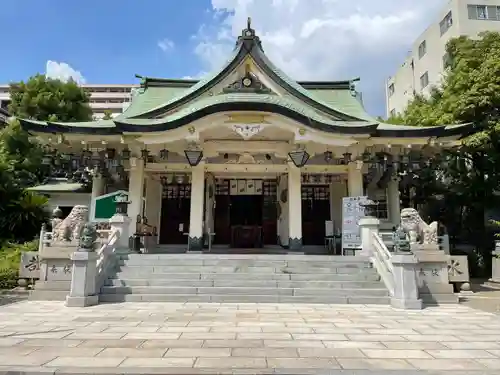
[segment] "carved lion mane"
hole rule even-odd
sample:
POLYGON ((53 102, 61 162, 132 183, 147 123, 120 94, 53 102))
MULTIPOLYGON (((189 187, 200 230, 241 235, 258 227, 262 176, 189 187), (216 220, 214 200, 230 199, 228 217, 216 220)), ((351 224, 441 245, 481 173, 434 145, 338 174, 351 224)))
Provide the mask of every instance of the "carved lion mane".
POLYGON ((404 208, 401 212, 401 226, 408 232, 410 239, 410 244, 434 244, 438 244, 437 233, 438 222, 433 222, 427 225, 416 210, 412 208, 404 208))

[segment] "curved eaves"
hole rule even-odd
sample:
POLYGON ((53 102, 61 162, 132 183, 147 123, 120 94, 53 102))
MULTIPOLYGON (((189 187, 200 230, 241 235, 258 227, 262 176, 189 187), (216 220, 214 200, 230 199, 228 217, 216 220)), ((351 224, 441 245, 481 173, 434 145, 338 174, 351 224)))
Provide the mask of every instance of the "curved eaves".
POLYGON ((132 119, 128 122, 127 119, 114 120, 118 129, 123 132, 159 132, 179 128, 206 116, 222 112, 243 111, 256 111, 274 113, 279 114, 307 126, 324 132, 353 135, 366 134, 373 134, 379 124, 360 121, 357 125, 344 124, 340 123, 326 123, 313 119, 290 108, 274 103, 238 101, 232 102, 220 102, 209 105, 200 110, 189 113, 184 116, 174 119, 156 119, 154 124, 148 123, 139 124, 132 119))

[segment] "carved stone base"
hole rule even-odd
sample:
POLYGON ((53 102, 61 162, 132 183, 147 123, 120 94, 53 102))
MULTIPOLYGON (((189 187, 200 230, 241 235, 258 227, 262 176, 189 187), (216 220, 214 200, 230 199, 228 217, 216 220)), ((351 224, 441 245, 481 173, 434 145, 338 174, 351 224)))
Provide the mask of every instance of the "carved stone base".
POLYGON ((302 248, 302 238, 289 238, 289 244, 288 248, 291 250, 301 250, 302 248))
POLYGON ((193 237, 189 236, 189 242, 188 251, 202 251, 203 249, 203 237, 193 237))

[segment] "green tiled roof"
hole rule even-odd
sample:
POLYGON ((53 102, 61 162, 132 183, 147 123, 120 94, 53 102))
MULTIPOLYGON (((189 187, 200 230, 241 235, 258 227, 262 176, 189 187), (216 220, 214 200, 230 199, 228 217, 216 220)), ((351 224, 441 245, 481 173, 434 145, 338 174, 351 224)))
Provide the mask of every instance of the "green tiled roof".
POLYGON ((311 96, 323 102, 332 108, 335 108, 349 115, 360 118, 360 119, 373 122, 378 121, 367 113, 358 97, 354 96, 352 90, 342 89, 316 89, 312 90, 308 90, 311 96))
POLYGON ((41 193, 45 192, 49 193, 76 192, 82 192, 83 188, 82 184, 70 182, 66 179, 55 179, 48 182, 48 183, 28 188, 27 190, 41 193))
POLYGON ((185 92, 188 89, 181 87, 173 87, 163 86, 159 87, 151 86, 143 89, 139 89, 137 94, 134 96, 130 106, 121 114, 116 118, 119 119, 137 116, 169 101, 185 92))
POLYGON ((231 56, 221 69, 208 75, 201 81, 143 78, 140 89, 133 97, 131 105, 121 114, 112 120, 103 120, 92 122, 72 123, 42 122, 20 119, 22 125, 26 130, 50 133, 103 134, 119 134, 148 131, 161 131, 185 125, 206 115, 220 111, 254 111, 275 112, 322 131, 349 134, 367 134, 380 137, 438 137, 448 135, 459 136, 463 133, 470 132, 473 126, 469 125, 462 127, 443 126, 431 128, 420 128, 380 123, 366 112, 356 93, 352 89, 352 81, 325 82, 297 82, 289 77, 272 63, 264 53, 259 37, 255 35, 255 30, 248 28, 243 31, 231 56), (285 95, 274 95, 257 91, 243 91, 210 96, 206 95, 215 86, 231 75, 238 66, 246 61, 247 56, 251 58, 260 69, 265 74, 285 91, 285 95))
POLYGON ((320 114, 311 107, 304 103, 290 96, 281 96, 264 94, 246 93, 232 93, 213 96, 205 97, 165 117, 155 119, 123 118, 116 121, 123 123, 134 125, 154 125, 168 123, 184 117, 198 111, 202 111, 211 106, 223 103, 241 102, 252 103, 272 104, 289 109, 299 114, 306 116, 312 120, 327 124, 339 126, 366 126, 370 124, 361 120, 358 122, 351 122, 347 123, 343 121, 337 121, 333 120, 328 116, 320 114))

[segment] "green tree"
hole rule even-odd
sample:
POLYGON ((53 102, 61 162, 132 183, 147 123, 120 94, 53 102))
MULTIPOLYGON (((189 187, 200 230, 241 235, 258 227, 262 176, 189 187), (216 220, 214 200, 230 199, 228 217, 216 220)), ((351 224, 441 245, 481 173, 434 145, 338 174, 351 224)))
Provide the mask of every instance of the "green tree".
MULTIPOLYGON (((462 226, 462 233, 469 231, 469 235, 486 256, 490 243, 490 237, 486 235, 485 212, 487 207, 492 207, 497 199, 495 192, 499 190, 500 182, 500 34, 496 32, 484 32, 476 39, 461 37, 450 40, 446 48, 449 66, 441 83, 432 89, 429 96, 416 96, 409 104, 400 119, 390 119, 390 121, 399 120, 409 125, 426 126, 460 123, 475 123, 479 131, 465 139, 461 147, 441 156, 440 167, 445 178, 443 186, 439 187, 453 203, 448 208, 460 209, 463 214, 467 225, 462 226)), ((432 186, 437 189, 439 180, 432 186)))
POLYGON ((105 120, 109 120, 113 119, 113 115, 111 110, 105 110, 104 113, 104 115, 102 119, 105 120))
POLYGON ((67 83, 57 79, 48 78, 44 75, 38 74, 31 77, 25 82, 11 83, 10 90, 11 103, 9 107, 10 114, 17 117, 22 118, 45 121, 73 122, 78 121, 90 121, 92 118, 92 111, 89 105, 89 94, 74 81, 70 79, 67 83))

